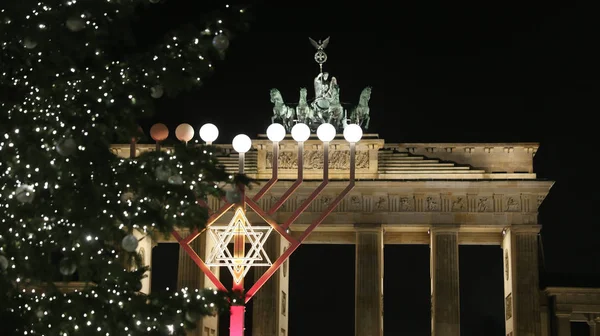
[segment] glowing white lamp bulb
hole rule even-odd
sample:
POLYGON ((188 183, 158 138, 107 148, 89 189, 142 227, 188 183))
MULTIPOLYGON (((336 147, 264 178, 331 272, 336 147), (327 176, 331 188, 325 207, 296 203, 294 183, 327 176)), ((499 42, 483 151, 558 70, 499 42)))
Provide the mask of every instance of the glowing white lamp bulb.
POLYGON ((360 126, 356 124, 349 124, 351 125, 347 125, 343 132, 343 135, 346 140, 347 141, 351 143, 355 143, 361 140, 363 134, 362 130, 360 126))
POLYGON ((240 134, 236 136, 233 139, 232 143, 233 149, 239 153, 245 153, 249 151, 252 143, 250 138, 246 135, 244 134, 240 134))
POLYGON ((213 124, 211 123, 207 123, 200 127, 199 134, 201 139, 208 144, 212 144, 217 138, 219 134, 218 128, 213 124))
POLYGON ((303 142, 307 140, 310 136, 310 129, 306 124, 302 123, 298 123, 292 127, 291 134, 293 139, 298 142, 303 142))
POLYGON ((274 142, 278 142, 284 139, 286 132, 284 126, 278 123, 273 123, 267 128, 266 132, 268 139, 274 142))
POLYGON ((324 123, 320 125, 319 126, 316 132, 319 139, 323 142, 327 142, 332 141, 335 137, 336 133, 336 129, 335 128, 332 124, 328 123, 324 123))

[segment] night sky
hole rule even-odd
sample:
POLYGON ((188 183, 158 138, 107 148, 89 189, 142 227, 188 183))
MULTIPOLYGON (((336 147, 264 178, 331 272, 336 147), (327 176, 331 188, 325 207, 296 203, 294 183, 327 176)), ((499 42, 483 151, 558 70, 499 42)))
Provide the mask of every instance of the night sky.
MULTIPOLYGON (((274 87, 281 91, 286 102, 297 103, 299 87, 307 87, 312 97, 312 80, 319 72, 308 37, 318 40, 331 36, 325 70, 338 79, 342 101, 355 104, 364 86, 372 86, 370 133, 377 133, 388 142, 539 142, 541 146, 534 160, 537 177, 557 181, 540 209, 543 249, 541 277, 544 284, 600 286, 599 224, 594 209, 598 201, 593 185, 597 185, 595 158, 597 149, 595 116, 599 113, 600 67, 598 10, 588 2, 569 1, 559 5, 546 1, 514 1, 466 3, 424 1, 421 5, 392 3, 307 1, 264 1, 254 7, 255 20, 249 31, 233 40, 226 59, 216 64, 217 71, 201 89, 171 100, 162 98, 159 116, 144 123, 164 122, 173 130, 180 123, 186 122, 198 127, 207 121, 219 126, 222 134, 217 143, 229 143, 235 134, 245 133, 252 137, 264 131, 270 122, 272 105, 269 101, 269 90, 274 87)), ((354 335, 354 246, 304 245, 291 257, 290 336, 354 335), (311 260, 324 254, 340 261, 337 265, 314 265, 311 260), (324 288, 311 270, 324 273, 331 283, 324 288)), ((385 247, 385 335, 430 335, 429 246, 394 245, 385 247)), ((462 335, 504 336, 501 249, 495 246, 460 246, 462 335)), ((162 254, 162 267, 155 261, 155 273, 161 273, 176 261, 176 251, 160 245, 154 255, 162 254)), ((176 273, 171 277, 153 279, 156 286, 172 283, 176 273)), ((180 0, 181 13, 191 13, 180 0)))

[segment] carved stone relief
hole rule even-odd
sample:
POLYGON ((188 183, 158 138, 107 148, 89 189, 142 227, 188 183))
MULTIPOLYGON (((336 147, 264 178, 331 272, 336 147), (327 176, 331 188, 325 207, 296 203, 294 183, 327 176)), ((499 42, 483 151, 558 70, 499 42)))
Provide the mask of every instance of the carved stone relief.
POLYGON ((466 211, 467 206, 466 197, 464 196, 457 196, 453 198, 452 202, 452 206, 451 210, 454 211, 466 211))
POLYGON ((477 211, 480 212, 486 212, 493 211, 492 206, 492 199, 489 197, 478 197, 477 200, 477 211))
POLYGON ((387 196, 378 196, 380 197, 376 197, 375 206, 375 210, 380 211, 385 211, 389 210, 389 200, 387 196))
POLYGON ((363 202, 362 196, 358 195, 353 195, 355 196, 351 196, 349 200, 349 210, 354 211, 360 211, 362 210, 363 202))
POLYGON ((428 196, 426 197, 425 198, 425 211, 439 211, 440 209, 440 201, 438 196, 428 196))
MULTIPOLYGON (((336 170, 347 170, 350 166, 350 151, 339 150, 329 152, 329 169, 336 170)), ((323 151, 305 151, 303 155, 304 169, 323 169, 323 151)), ((281 169, 297 169, 297 153, 290 151, 284 151, 279 153, 278 166, 281 169)), ((369 151, 356 151, 356 169, 369 169, 370 162, 369 151)), ((266 152, 266 168, 272 168, 272 162, 273 152, 266 152)))
MULTIPOLYGON (((521 212, 525 215, 531 214, 531 218, 524 217, 523 221, 534 223, 538 220, 535 214, 537 208, 524 206, 523 198, 537 199, 537 194, 510 196, 496 194, 492 195, 480 196, 476 194, 455 195, 417 194, 383 194, 379 193, 373 195, 351 194, 344 198, 333 211, 338 212, 362 212, 366 213, 375 212, 480 212, 521 212)), ((331 205, 336 196, 335 194, 322 194, 309 204, 305 211, 312 212, 321 212, 331 205)), ((308 195, 302 194, 300 195, 292 195, 278 210, 284 212, 293 212, 307 199, 308 195)), ((261 199, 260 205, 266 211, 273 207, 279 200, 282 195, 270 195, 261 199)))
POLYGON ((516 197, 512 197, 510 196, 506 198, 505 202, 505 206, 504 211, 513 212, 520 211, 521 208, 520 203, 520 199, 516 197))
POLYGON ((509 253, 507 248, 505 251, 505 257, 504 255, 505 263, 504 267, 505 269, 505 275, 507 282, 509 279, 509 264, 509 253))
POLYGON ((414 199, 411 197, 400 197, 399 202, 399 211, 405 211, 409 212, 414 211, 415 208, 414 203, 414 199))
POLYGON ((505 314, 506 320, 510 320, 508 319, 512 318, 512 293, 509 293, 506 298, 505 308, 506 310, 505 314))

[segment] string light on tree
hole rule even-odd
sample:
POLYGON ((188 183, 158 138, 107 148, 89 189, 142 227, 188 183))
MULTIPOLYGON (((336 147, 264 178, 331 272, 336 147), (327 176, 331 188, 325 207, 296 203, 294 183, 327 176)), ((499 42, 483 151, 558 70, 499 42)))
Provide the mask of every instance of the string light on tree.
MULTIPOLYGON (((170 151, 156 151, 133 157, 119 156, 109 150, 108 143, 127 143, 139 140, 137 121, 152 115, 158 98, 172 97, 197 86, 218 67, 226 42, 213 43, 215 31, 224 36, 232 36, 233 26, 246 20, 241 9, 227 6, 203 12, 201 26, 181 25, 148 43, 139 38, 140 18, 157 7, 148 5, 159 0, 84 1, 20 0, 0 2, 0 89, 5 93, 0 101, 0 243, 0 321, 0 335, 137 335, 169 332, 181 336, 196 322, 187 320, 185 315, 202 316, 227 309, 230 299, 227 294, 211 290, 193 289, 140 295, 141 281, 148 270, 139 257, 140 239, 179 227, 191 230, 205 226, 208 211, 195 201, 210 196, 223 197, 226 190, 214 187, 240 182, 218 167, 215 158, 203 148, 178 144, 170 151), (74 281, 83 284, 78 290, 63 292, 60 283, 74 281)), ((164 124, 150 129, 150 136, 158 142, 167 140, 169 131, 164 124)))

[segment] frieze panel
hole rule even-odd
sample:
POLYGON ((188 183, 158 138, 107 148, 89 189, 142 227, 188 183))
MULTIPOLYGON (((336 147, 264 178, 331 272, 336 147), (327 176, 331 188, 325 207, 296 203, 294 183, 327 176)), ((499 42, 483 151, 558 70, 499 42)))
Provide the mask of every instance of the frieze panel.
MULTIPOLYGON (((350 150, 336 150, 329 152, 329 170, 348 170, 350 166, 350 150)), ((309 150, 303 152, 303 157, 304 169, 311 170, 316 170, 323 169, 323 152, 309 150)), ((298 156, 296 151, 283 151, 279 153, 278 162, 278 168, 283 169, 297 169, 298 163, 298 156)), ((370 165, 370 160, 369 151, 356 151, 356 169, 369 169, 370 165)), ((267 152, 265 158, 265 165, 267 169, 271 169, 273 152, 267 152)))
POLYGON ((493 212, 493 197, 491 196, 479 196, 475 198, 476 200, 476 212, 493 212))
POLYGON ((358 194, 350 195, 343 200, 339 207, 339 211, 350 212, 371 212, 370 201, 370 197, 358 194))
MULTIPOLYGON (((333 212, 361 212, 365 213, 378 212, 468 212, 476 213, 501 212, 519 212, 523 214, 522 222, 527 223, 536 223, 537 219, 535 215, 537 209, 529 206, 530 202, 539 199, 537 195, 502 195, 498 194, 490 195, 467 194, 463 195, 429 194, 384 194, 380 192, 373 195, 351 194, 344 198, 333 212)), ((322 194, 312 201, 306 209, 307 212, 321 212, 327 209, 335 199, 336 194, 322 194)), ((291 195, 279 209, 283 212, 294 212, 309 196, 305 194, 291 195)), ((263 197, 259 203, 262 209, 268 210, 277 203, 281 196, 277 194, 263 197)), ((208 202, 211 208, 216 209, 223 205, 223 201, 211 197, 208 202)))
POLYGON ((389 211, 390 209, 390 205, 389 196, 387 195, 377 195, 379 196, 374 196, 373 203, 374 203, 373 210, 376 211, 389 211))
POLYGON ((453 196, 451 200, 452 201, 451 206, 451 211, 460 212, 468 211, 467 198, 466 196, 453 196))
POLYGON ((415 211, 415 201, 414 197, 405 195, 400 197, 399 198, 398 211, 405 212, 411 212, 415 211))
POLYGON ((504 206, 502 210, 502 211, 511 212, 517 212, 521 211, 522 203, 521 205, 521 200, 520 196, 506 196, 504 200, 504 206))
POLYGON ((424 197, 424 211, 429 212, 434 212, 441 211, 441 204, 440 195, 428 195, 424 197))

